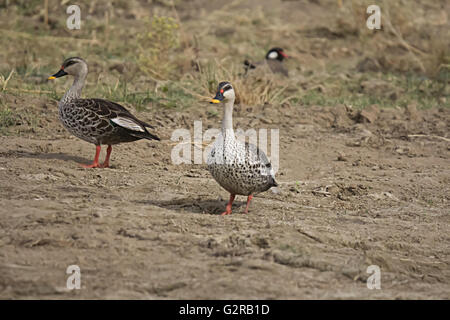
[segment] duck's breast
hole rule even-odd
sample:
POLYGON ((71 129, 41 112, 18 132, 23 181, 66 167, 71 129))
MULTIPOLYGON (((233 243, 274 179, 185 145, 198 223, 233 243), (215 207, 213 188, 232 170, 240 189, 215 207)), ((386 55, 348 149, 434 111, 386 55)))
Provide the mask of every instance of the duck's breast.
POLYGON ((101 138, 111 133, 113 128, 107 119, 102 119, 94 112, 88 109, 79 107, 74 101, 73 103, 63 104, 59 106, 59 118, 65 128, 71 133, 77 137, 85 141, 96 144, 100 144, 101 138))
POLYGON ((264 153, 255 146, 250 144, 237 141, 232 146, 221 143, 216 143, 209 155, 207 163, 209 171, 218 183, 225 189, 231 193, 236 194, 247 195, 264 191, 270 188, 273 184, 274 179, 271 165, 264 153))

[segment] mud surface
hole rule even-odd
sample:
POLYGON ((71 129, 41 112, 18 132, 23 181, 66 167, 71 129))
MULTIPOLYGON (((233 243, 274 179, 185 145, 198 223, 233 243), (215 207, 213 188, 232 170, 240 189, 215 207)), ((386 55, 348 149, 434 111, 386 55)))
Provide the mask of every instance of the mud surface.
POLYGON ((220 118, 210 116, 201 105, 185 113, 161 111, 139 113, 139 117, 158 126, 161 142, 140 141, 113 147, 110 169, 83 169, 77 164, 91 162, 95 147, 70 136, 58 121, 55 103, 43 98, 25 98, 11 97, 19 107, 41 116, 43 124, 20 134, 0 136, 0 298, 99 298, 202 299, 417 298, 450 298, 450 218, 449 214, 450 150, 448 137, 450 117, 449 108, 419 111, 414 108, 390 109, 367 108, 363 113, 344 106, 333 108, 278 106, 267 105, 235 111, 235 128, 280 128, 280 169, 277 175, 279 188, 256 196, 247 215, 243 214, 246 198, 238 197, 231 216, 220 217, 229 195, 211 178, 204 165, 173 165, 169 157, 173 146, 170 137, 174 128, 194 126, 192 121, 202 119, 204 128, 219 127, 220 118), (66 268, 74 263, 80 267, 82 289, 70 291, 66 289, 66 268), (381 267, 381 290, 367 290, 366 283, 370 264, 381 267))
POLYGON ((226 2, 205 0, 173 1, 82 1, 82 29, 73 33, 66 30, 66 1, 50 1, 49 25, 43 28, 44 10, 33 1, 25 7, 10 1, 10 12, 0 8, 0 168, 0 299, 380 299, 450 299, 450 114, 448 88, 448 59, 449 1, 384 1, 382 14, 383 30, 371 32, 366 27, 366 8, 373 1, 301 0, 297 1, 255 0, 226 2), (203 129, 220 128, 221 110, 201 101, 199 88, 211 86, 210 81, 233 79, 199 78, 196 68, 217 60, 228 75, 231 61, 261 60, 268 48, 282 46, 293 59, 286 62, 291 77, 272 82, 275 87, 255 93, 251 84, 240 88, 243 97, 254 97, 252 106, 235 106, 233 127, 244 129, 279 129, 280 159, 276 179, 280 187, 255 196, 248 214, 243 214, 246 198, 238 195, 231 216, 221 216, 229 196, 212 178, 203 164, 173 165, 170 154, 176 143, 170 140, 175 128, 194 130, 194 121, 202 120, 203 129), (141 119, 154 125, 162 141, 140 141, 113 147, 110 169, 83 169, 79 164, 93 161, 95 147, 70 135, 58 121, 56 102, 71 83, 65 79, 50 85, 46 80, 69 55, 83 56, 89 63, 90 72, 84 96, 106 98, 123 104, 141 119), (137 66, 139 34, 149 31, 143 21, 154 15, 175 17, 181 21, 180 35, 186 49, 174 51, 160 64, 178 63, 179 83, 157 82, 137 66), (175 92, 174 97, 160 93, 136 111, 118 83, 130 92, 175 92), (367 268, 372 265, 381 267, 381 290, 367 289, 367 268), (81 267, 81 290, 66 289, 69 265, 81 267), (388 2, 393 28, 386 24, 388 2), (264 94, 273 100, 254 99, 264 94), (260 101, 280 101, 267 105, 260 101))

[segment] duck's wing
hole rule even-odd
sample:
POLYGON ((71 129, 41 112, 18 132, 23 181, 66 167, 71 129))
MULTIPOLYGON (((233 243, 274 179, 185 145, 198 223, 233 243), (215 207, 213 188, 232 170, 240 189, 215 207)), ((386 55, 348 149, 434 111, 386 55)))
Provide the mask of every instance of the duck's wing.
POLYGON ((122 106, 116 103, 107 100, 99 99, 79 99, 77 102, 77 106, 97 115, 99 118, 108 119, 112 124, 120 127, 128 131, 128 133, 136 137, 159 140, 160 138, 148 132, 146 128, 150 128, 154 129, 154 127, 145 122, 138 119, 122 106))
POLYGON ((267 60, 267 64, 268 64, 270 68, 273 73, 279 73, 287 77, 288 77, 288 70, 281 64, 283 63, 277 60, 267 60))
POLYGON ((105 114, 111 114, 114 118, 117 117, 124 117, 130 119, 131 119, 136 123, 144 127, 154 129, 154 127, 147 123, 138 119, 127 110, 126 108, 119 104, 107 100, 99 99, 89 99, 95 102, 99 106, 96 108, 100 108, 101 112, 105 114))
POLYGON ((261 176, 267 177, 268 183, 272 186, 277 186, 278 184, 276 183, 273 168, 270 161, 265 153, 256 146, 245 141, 245 158, 248 163, 251 167, 256 169, 261 176))

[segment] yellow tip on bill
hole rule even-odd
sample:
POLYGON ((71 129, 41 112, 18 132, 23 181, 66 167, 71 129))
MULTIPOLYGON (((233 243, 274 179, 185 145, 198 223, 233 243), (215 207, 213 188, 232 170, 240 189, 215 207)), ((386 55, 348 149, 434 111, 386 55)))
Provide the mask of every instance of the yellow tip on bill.
POLYGON ((47 78, 49 79, 47 80, 52 80, 57 78, 53 76, 51 76, 47 78))
POLYGON ((215 104, 220 103, 220 101, 216 99, 213 99, 209 102, 213 103, 217 103, 215 104))

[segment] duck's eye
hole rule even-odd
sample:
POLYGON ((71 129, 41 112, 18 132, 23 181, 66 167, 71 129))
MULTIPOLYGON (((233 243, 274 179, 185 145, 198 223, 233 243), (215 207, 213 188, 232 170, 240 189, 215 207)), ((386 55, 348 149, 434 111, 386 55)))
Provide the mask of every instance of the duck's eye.
POLYGON ((66 63, 65 67, 67 67, 76 63, 78 62, 75 61, 70 61, 66 63))

